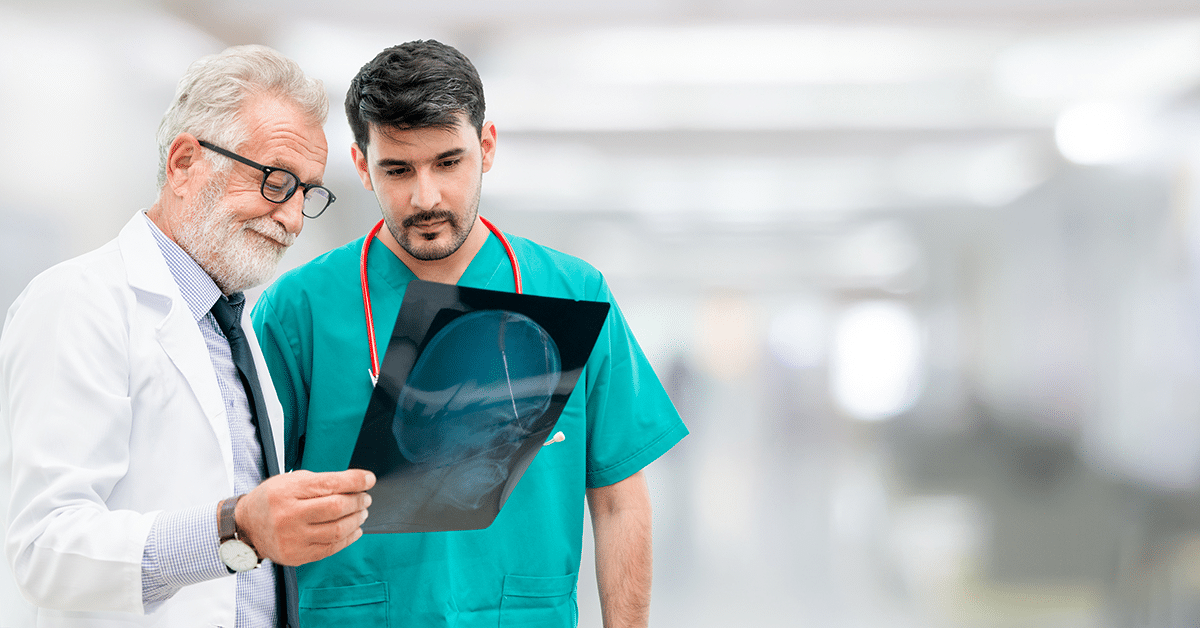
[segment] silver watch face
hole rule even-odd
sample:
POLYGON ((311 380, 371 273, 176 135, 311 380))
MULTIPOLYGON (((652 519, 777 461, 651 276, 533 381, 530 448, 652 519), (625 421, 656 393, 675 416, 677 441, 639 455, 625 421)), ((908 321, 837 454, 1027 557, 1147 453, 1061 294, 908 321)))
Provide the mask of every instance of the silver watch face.
POLYGON ((257 567, 259 563, 257 555, 254 549, 244 542, 237 539, 230 539, 220 544, 219 554, 222 561, 227 567, 235 572, 243 572, 257 567))

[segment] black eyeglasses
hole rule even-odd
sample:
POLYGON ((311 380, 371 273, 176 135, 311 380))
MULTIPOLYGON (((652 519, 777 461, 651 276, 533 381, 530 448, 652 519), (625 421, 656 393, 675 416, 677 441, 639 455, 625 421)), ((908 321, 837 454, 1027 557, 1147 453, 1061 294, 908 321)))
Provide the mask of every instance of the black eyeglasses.
POLYGON ((262 171, 264 175, 260 191, 264 198, 275 203, 283 203, 289 200, 299 188, 303 187, 304 206, 302 212, 307 218, 316 219, 337 199, 331 191, 320 185, 302 183, 296 175, 289 171, 260 164, 203 140, 198 140, 199 144, 208 149, 262 171))

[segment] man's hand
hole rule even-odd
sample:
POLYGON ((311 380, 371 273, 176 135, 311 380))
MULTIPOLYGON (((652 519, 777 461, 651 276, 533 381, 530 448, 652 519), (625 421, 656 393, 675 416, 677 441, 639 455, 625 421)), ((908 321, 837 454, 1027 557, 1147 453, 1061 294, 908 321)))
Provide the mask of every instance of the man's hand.
POLYGON ((293 566, 312 562, 338 552, 362 536, 361 526, 366 520, 371 497, 364 492, 375 484, 376 478, 372 472, 351 468, 341 472, 314 473, 302 470, 270 477, 240 499, 236 508, 235 517, 239 534, 254 547, 261 558, 267 558, 277 564, 293 566))

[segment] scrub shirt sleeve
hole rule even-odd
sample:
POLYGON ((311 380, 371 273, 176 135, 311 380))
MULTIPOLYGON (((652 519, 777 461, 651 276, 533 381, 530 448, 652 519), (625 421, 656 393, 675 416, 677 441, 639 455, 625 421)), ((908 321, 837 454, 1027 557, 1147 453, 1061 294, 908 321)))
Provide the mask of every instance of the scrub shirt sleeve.
POLYGON ((303 330, 309 329, 304 316, 291 315, 292 325, 284 324, 268 291, 259 299, 251 313, 252 323, 273 383, 283 409, 285 421, 285 472, 299 468, 307 421, 309 381, 305 371, 308 361, 304 357, 303 330))
POLYGON ((636 473, 670 449, 687 435, 688 431, 633 335, 606 285, 602 283, 594 299, 611 302, 612 307, 585 370, 586 404, 588 432, 586 486, 592 488, 614 484, 636 473))

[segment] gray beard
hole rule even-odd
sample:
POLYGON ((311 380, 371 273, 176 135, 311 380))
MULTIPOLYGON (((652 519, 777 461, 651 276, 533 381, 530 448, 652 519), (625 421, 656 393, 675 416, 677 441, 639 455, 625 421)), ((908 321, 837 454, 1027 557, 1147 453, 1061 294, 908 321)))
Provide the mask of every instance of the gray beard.
POLYGON ((232 294, 263 283, 271 279, 287 247, 275 244, 250 231, 266 233, 290 245, 294 240, 294 235, 286 233, 278 223, 268 216, 252 219, 239 226, 233 223, 230 210, 222 204, 227 177, 213 177, 186 211, 174 231, 175 240, 213 280, 224 294, 232 294))

